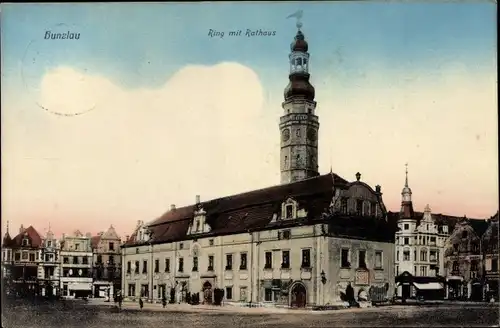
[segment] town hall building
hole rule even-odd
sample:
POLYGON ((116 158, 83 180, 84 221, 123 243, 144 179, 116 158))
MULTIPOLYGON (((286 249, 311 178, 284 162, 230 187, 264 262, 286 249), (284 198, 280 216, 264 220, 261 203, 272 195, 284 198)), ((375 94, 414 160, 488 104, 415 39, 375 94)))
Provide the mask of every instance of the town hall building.
POLYGON ((147 224, 139 221, 135 230, 122 247, 122 293, 125 299, 158 302, 164 297, 176 303, 186 301, 186 295, 198 294, 201 302, 208 304, 213 302, 215 289, 224 290, 224 303, 236 303, 301 307, 334 304, 345 300, 346 288, 352 286, 356 300, 382 301, 393 297, 395 276, 394 263, 396 222, 388 219, 380 185, 373 188, 362 181, 360 173, 353 172, 353 181, 349 181, 332 172, 320 175, 318 165, 318 141, 319 119, 316 112, 315 90, 310 81, 308 44, 298 24, 298 30, 291 45, 289 82, 284 92, 283 113, 279 124, 281 142, 280 153, 281 184, 262 189, 221 198, 204 201, 197 195, 192 205, 180 207, 172 205, 169 211, 147 224))

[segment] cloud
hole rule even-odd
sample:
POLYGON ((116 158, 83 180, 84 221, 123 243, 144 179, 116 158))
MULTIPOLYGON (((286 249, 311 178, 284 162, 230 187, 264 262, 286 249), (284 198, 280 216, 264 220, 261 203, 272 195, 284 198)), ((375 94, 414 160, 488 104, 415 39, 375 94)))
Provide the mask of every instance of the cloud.
POLYGON ((222 63, 211 67, 187 66, 176 73, 163 87, 153 90, 122 90, 102 76, 88 75, 68 67, 61 67, 48 72, 41 82, 40 104, 51 112, 66 113, 77 113, 95 105, 95 110, 78 116, 64 117, 50 114, 41 110, 32 113, 39 121, 37 135, 22 128, 28 117, 17 117, 17 125, 6 125, 7 142, 3 146, 9 155, 6 159, 6 187, 13 193, 5 199, 19 207, 30 206, 38 207, 37 214, 48 219, 54 211, 53 206, 57 204, 57 216, 68 215, 64 220, 71 220, 72 215, 86 215, 94 222, 117 220, 123 215, 129 220, 131 210, 138 219, 152 219, 167 209, 170 203, 190 203, 199 193, 204 199, 264 186, 268 182, 277 181, 277 164, 272 156, 277 150, 274 143, 268 140, 268 130, 261 124, 264 104, 262 87, 257 75, 251 69, 236 63, 222 63))
MULTIPOLYGON (((237 63, 221 63, 214 66, 187 66, 181 69, 160 88, 127 90, 115 85, 105 77, 76 70, 70 67, 59 67, 46 73, 41 82, 37 101, 51 111, 67 113, 81 112, 92 106, 96 109, 82 115, 67 117, 49 114, 25 99, 9 97, 2 115, 2 201, 4 216, 19 223, 47 226, 49 221, 62 232, 77 229, 99 231, 113 224, 126 235, 138 219, 149 221, 166 211, 172 203, 182 206, 193 202, 197 193, 205 200, 279 183, 279 117, 282 112, 280 94, 267 99, 261 81, 253 70, 237 63)), ((434 211, 463 215, 490 215, 498 205, 498 187, 496 86, 489 76, 471 76, 462 70, 447 71, 446 78, 436 81, 425 75, 410 79, 403 75, 391 76, 380 82, 369 74, 358 86, 347 89, 317 87, 318 114, 320 118, 320 170, 325 174, 332 165, 334 171, 350 180, 358 170, 370 185, 381 184, 387 206, 394 211, 398 209, 404 176, 404 163, 410 163, 410 181, 418 210, 430 203, 434 211)))

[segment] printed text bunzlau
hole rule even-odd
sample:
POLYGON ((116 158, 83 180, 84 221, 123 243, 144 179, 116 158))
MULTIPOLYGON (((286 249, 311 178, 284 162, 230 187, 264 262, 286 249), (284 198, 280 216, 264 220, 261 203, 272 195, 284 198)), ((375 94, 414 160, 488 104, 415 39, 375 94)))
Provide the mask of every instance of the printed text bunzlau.
MULTIPOLYGON (((254 30, 248 29, 245 30, 247 31, 239 30, 229 31, 227 36, 237 36, 235 37, 242 36, 250 37, 261 36, 274 36, 276 35, 276 31, 270 31, 259 29, 254 30)), ((222 31, 218 31, 213 29, 209 29, 208 36, 212 38, 217 37, 224 38, 226 32, 222 31)))
POLYGON ((47 31, 46 30, 44 39, 53 39, 51 40, 59 39, 71 39, 69 40, 75 39, 79 39, 80 37, 80 33, 75 33, 68 31, 64 33, 54 33, 50 31, 47 31))

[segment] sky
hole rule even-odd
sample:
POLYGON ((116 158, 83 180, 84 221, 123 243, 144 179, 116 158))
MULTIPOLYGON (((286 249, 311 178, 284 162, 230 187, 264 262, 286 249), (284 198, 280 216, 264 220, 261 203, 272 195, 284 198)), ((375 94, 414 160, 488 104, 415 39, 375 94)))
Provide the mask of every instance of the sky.
POLYGON ((315 87, 319 121, 319 173, 333 171, 351 182, 360 171, 362 180, 372 186, 380 183, 387 209, 399 212, 407 162, 415 209, 421 212, 428 203, 433 212, 486 219, 498 210, 498 166, 496 6, 493 2, 354 2, 220 3, 1 4, 1 64, 2 230, 8 225, 14 235, 21 225, 33 225, 42 235, 50 227, 56 235, 78 230, 95 234, 113 225, 121 236, 130 235, 140 219, 148 223, 170 209, 170 205, 190 205, 199 194, 202 201, 279 184, 279 118, 282 114, 283 91, 288 82, 290 45, 297 30, 295 20, 286 16, 303 9, 302 30, 309 44, 311 82, 315 87), (78 34, 78 39, 46 39, 52 32, 78 34), (274 32, 272 36, 246 36, 247 29, 274 32), (209 31, 224 32, 224 36, 209 37, 209 31), (242 30, 241 36, 229 36, 229 32, 242 30))

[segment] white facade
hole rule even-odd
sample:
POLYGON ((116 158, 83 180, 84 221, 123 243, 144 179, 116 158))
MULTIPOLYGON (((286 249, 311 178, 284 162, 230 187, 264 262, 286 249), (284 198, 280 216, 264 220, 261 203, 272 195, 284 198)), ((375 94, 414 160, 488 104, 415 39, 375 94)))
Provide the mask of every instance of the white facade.
POLYGON ((61 269, 59 256, 60 250, 60 243, 49 229, 47 235, 43 238, 39 257, 38 278, 41 283, 41 292, 42 296, 54 296, 59 294, 61 269))
POLYGON ((60 257, 61 273, 60 280, 61 296, 71 298, 89 296, 92 291, 92 260, 93 254, 91 244, 91 234, 83 235, 77 230, 73 236, 63 236, 61 243, 60 257))
POLYGON ((214 288, 225 289, 225 302, 261 303, 291 305, 294 285, 305 286, 307 305, 323 305, 341 302, 340 295, 351 281, 356 294, 363 290, 367 293, 371 286, 383 287, 387 283, 394 291, 394 280, 392 258, 395 246, 391 243, 375 242, 322 236, 323 225, 315 225, 206 238, 158 245, 147 245, 123 249, 123 293, 126 299, 134 300, 140 297, 150 300, 160 301, 165 287, 167 299, 173 286, 176 290, 175 295, 175 302, 183 302, 183 285, 186 292, 200 292, 200 300, 204 300, 203 287, 207 282, 214 288), (361 275, 357 265, 342 267, 342 250, 348 250, 349 261, 356 264, 361 250, 366 253, 367 270, 361 275), (284 295, 281 291, 286 283, 289 293, 284 295), (327 278, 323 284, 322 277, 327 278))
MULTIPOLYGON (((448 236, 448 225, 438 225, 436 221, 433 217, 429 205, 426 206, 422 218, 418 217, 413 211, 412 192, 408 185, 408 172, 406 171, 405 185, 402 191, 402 205, 398 221, 398 230, 395 236, 395 276, 397 277, 406 272, 416 277, 436 277, 444 275, 444 251, 445 241, 448 236)), ((417 290, 414 282, 406 292, 403 292, 403 284, 397 285, 397 295, 405 298, 416 296, 417 290)))
POLYGON ((406 271, 415 276, 427 276, 431 277, 444 274, 444 245, 445 241, 448 236, 448 227, 444 226, 440 229, 433 219, 430 207, 427 205, 424 212, 424 216, 417 225, 417 219, 402 219, 398 221, 398 228, 400 229, 396 234, 396 253, 395 264, 396 276, 406 271))

